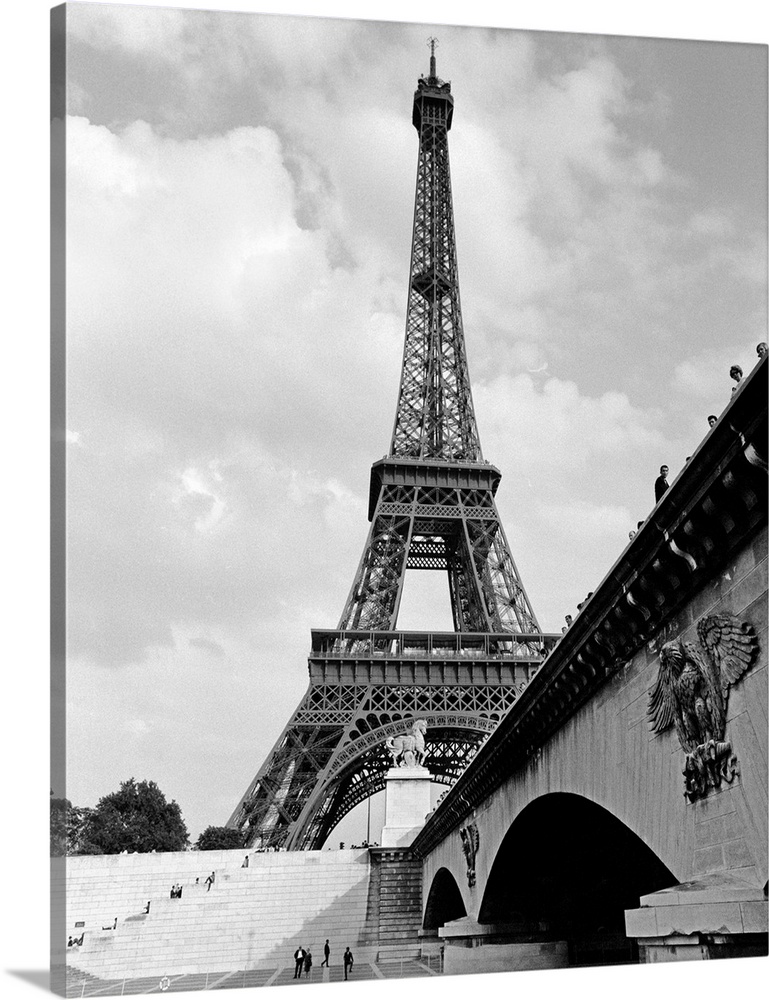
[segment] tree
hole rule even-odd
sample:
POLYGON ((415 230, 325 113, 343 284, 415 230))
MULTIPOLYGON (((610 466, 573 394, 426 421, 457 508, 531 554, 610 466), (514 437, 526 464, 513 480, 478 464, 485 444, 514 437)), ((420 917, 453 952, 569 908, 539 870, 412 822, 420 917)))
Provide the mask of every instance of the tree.
POLYGON ((137 782, 131 778, 121 784, 119 791, 101 798, 93 810, 82 810, 82 824, 75 854, 116 854, 124 851, 141 853, 177 851, 184 850, 189 843, 188 832, 179 807, 175 800, 169 803, 154 781, 137 782))
POLYGON ((87 844, 85 837, 85 832, 93 810, 86 807, 70 806, 67 812, 67 855, 91 853, 97 852, 86 850, 87 844))
POLYGON ((67 798, 54 798, 51 790, 50 807, 50 832, 51 856, 59 856, 83 853, 94 853, 82 849, 83 845, 83 833, 84 825, 93 810, 73 806, 67 798))
POLYGON ((67 851, 67 823, 68 813, 72 806, 68 799, 54 798, 51 789, 50 808, 50 853, 52 857, 65 855, 67 851))
POLYGON ((200 835, 196 844, 197 848, 202 851, 211 850, 220 850, 239 849, 244 847, 244 835, 242 831, 226 827, 208 826, 200 835))

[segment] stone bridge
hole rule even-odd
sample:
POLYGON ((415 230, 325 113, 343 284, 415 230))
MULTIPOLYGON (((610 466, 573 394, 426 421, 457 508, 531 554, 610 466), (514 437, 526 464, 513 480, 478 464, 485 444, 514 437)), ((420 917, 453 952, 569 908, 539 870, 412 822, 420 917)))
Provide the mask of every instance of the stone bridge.
MULTIPOLYGON (((411 848, 423 862, 423 937, 443 940, 446 972, 765 954, 767 945, 767 360, 758 364, 493 735, 432 814, 411 848), (663 645, 678 640, 692 643, 689 656, 713 671, 720 647, 706 649, 696 626, 715 622, 739 629, 745 653, 729 691, 724 731, 691 755, 688 779, 682 774, 687 758, 675 724, 653 728, 648 702, 660 670, 663 645)), ((665 721, 673 723, 683 692, 665 721)))

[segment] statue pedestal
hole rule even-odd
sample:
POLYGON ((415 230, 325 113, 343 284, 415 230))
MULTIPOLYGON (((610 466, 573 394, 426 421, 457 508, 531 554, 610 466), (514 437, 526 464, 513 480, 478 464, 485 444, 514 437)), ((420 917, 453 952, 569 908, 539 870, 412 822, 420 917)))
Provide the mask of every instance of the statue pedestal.
POLYGON ((431 810, 430 786, 431 782, 430 772, 423 766, 395 767, 389 769, 385 777, 386 784, 385 821, 381 836, 381 847, 408 847, 424 825, 426 816, 431 810))

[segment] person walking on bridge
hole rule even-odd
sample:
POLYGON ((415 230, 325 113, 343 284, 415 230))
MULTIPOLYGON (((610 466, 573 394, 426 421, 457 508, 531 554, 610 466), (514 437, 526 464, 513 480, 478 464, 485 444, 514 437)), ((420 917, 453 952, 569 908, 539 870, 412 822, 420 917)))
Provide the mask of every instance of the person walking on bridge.
POLYGON ((351 973, 354 962, 353 955, 348 945, 345 950, 343 957, 344 967, 344 980, 347 981, 348 977, 348 972, 351 973))
POLYGON ((325 966, 329 967, 330 948, 329 943, 329 939, 326 939, 323 951, 324 951, 324 959, 322 963, 321 962, 321 967, 325 966))

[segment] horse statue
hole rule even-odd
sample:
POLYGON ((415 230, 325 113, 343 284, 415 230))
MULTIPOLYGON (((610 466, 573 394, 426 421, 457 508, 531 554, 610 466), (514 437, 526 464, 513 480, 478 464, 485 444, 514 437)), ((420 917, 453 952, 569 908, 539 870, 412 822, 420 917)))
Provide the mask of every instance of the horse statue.
POLYGON ((386 746, 392 757, 392 767, 410 767, 421 766, 426 755, 425 746, 425 734, 428 728, 424 719, 418 719, 413 722, 410 735, 401 735, 388 738, 386 742, 386 746))

